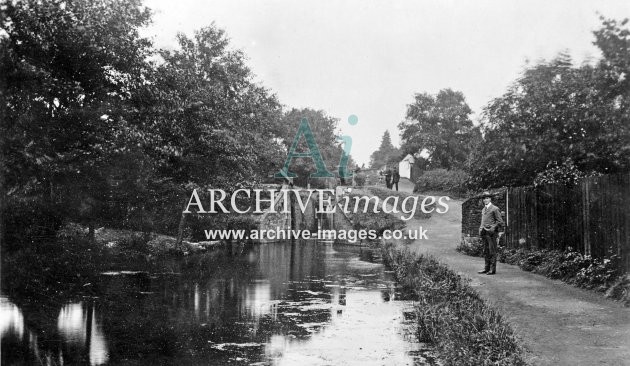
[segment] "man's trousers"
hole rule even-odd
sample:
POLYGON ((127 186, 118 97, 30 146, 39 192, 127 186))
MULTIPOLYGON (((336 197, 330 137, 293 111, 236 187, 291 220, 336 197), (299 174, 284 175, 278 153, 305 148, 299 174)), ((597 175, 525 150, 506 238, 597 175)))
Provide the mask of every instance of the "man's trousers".
POLYGON ((482 229, 481 236, 483 247, 483 252, 485 260, 485 266, 484 270, 488 272, 496 272, 497 248, 497 236, 498 236, 496 231, 489 231, 485 229, 482 229))

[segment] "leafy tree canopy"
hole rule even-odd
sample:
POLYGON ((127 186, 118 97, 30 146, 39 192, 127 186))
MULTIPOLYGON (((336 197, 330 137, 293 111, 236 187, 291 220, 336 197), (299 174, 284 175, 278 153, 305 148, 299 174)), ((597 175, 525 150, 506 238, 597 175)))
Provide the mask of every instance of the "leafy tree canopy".
POLYGON ((630 70, 630 36, 628 30, 620 28, 627 23, 604 20, 602 28, 595 32, 596 39, 595 44, 602 50, 603 58, 595 65, 586 64, 576 67, 567 53, 562 53, 552 60, 528 67, 504 95, 493 100, 485 107, 482 124, 485 133, 483 141, 474 151, 468 163, 472 188, 525 185, 532 184, 536 176, 547 168, 550 163, 570 160, 576 169, 582 172, 616 173, 630 168, 630 85, 627 80, 630 70))
POLYGON ((415 154, 425 149, 429 153, 428 162, 429 168, 443 168, 450 169, 463 166, 470 150, 470 143, 474 138, 477 132, 470 119, 471 110, 465 101, 464 95, 460 92, 449 89, 442 89, 436 96, 426 93, 416 94, 413 103, 409 105, 407 109, 406 120, 399 124, 402 140, 401 148, 404 154, 415 154))

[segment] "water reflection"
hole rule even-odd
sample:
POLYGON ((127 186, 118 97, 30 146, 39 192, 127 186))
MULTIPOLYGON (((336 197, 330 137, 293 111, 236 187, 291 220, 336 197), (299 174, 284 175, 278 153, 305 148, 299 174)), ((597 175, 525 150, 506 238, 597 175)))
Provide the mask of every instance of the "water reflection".
POLYGON ((431 361, 409 334, 403 315, 409 304, 392 300, 395 295, 393 282, 373 252, 351 247, 334 247, 330 244, 308 242, 261 244, 236 251, 228 249, 197 257, 163 261, 152 271, 108 271, 95 286, 98 296, 60 305, 18 306, 2 298, 2 364, 88 364, 95 365, 129 363, 140 365, 181 363, 186 364, 317 364, 358 363, 417 364, 431 361))
POLYGON ((3 339, 7 335, 11 335, 20 338, 22 338, 24 334, 24 321, 22 313, 17 306, 4 297, 0 297, 0 335, 3 339))

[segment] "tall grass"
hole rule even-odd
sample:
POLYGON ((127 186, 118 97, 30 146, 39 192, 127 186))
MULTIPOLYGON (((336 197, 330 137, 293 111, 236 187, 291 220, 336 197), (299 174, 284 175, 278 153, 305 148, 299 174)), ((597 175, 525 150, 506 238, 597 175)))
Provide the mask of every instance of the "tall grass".
POLYGON ((418 323, 418 340, 434 345, 445 365, 525 365, 522 351, 510 326, 497 311, 487 305, 479 295, 454 272, 432 258, 413 254, 406 250, 398 250, 391 244, 387 244, 382 248, 384 261, 393 271, 405 297, 419 301, 416 308, 418 323))

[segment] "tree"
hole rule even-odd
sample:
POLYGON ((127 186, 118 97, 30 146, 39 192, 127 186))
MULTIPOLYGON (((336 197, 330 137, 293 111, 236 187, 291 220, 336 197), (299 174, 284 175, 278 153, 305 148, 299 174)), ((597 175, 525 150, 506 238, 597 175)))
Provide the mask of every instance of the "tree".
POLYGON ((370 157, 370 166, 373 168, 379 168, 386 164, 400 161, 400 150, 393 146, 389 132, 386 130, 383 135, 379 149, 373 152, 370 157))
POLYGON ((450 89, 443 89, 435 96, 425 93, 415 95, 413 104, 408 105, 406 119, 398 125, 402 139, 401 148, 404 154, 414 154, 426 149, 429 155, 428 160, 428 168, 442 168, 451 169, 463 166, 470 150, 470 142, 477 132, 469 117, 471 110, 465 101, 464 94, 450 89))
MULTIPOLYGON (((188 202, 192 188, 204 192, 211 188, 222 189, 228 192, 252 186, 274 172, 274 168, 283 157, 282 147, 277 141, 281 109, 276 97, 252 81, 252 74, 245 64, 243 52, 230 50, 225 32, 212 25, 196 32, 193 39, 179 34, 179 50, 160 52, 165 62, 157 69, 155 87, 150 90, 150 97, 154 99, 143 114, 153 120, 153 127, 160 139, 155 150, 150 153, 158 163, 157 177, 169 180, 173 190, 180 193, 179 209, 188 202)), ((178 241, 181 243, 186 214, 182 214, 178 228, 178 241)))
MULTIPOLYGON (((324 111, 307 108, 299 109, 293 108, 283 114, 278 133, 286 149, 283 157, 278 160, 278 170, 282 167, 287 153, 295 137, 300 122, 303 118, 307 119, 325 163, 328 171, 336 175, 340 159, 342 153, 341 142, 337 139, 338 135, 337 129, 338 123, 338 119, 326 115, 324 111)), ((297 174, 297 178, 294 183, 300 186, 305 186, 310 180, 309 175, 317 170, 311 158, 298 158, 292 160, 289 170, 297 174)), ((303 137, 301 137, 297 152, 305 152, 308 148, 303 137)), ((349 162, 348 167, 355 163, 349 162)))
POLYGON ((4 173, 13 218, 23 215, 18 221, 24 226, 43 227, 45 234, 51 234, 65 216, 87 221, 91 228, 102 199, 102 169, 123 146, 134 146, 137 127, 126 117, 127 103, 133 90, 143 83, 143 76, 147 69, 146 59, 151 51, 150 42, 139 36, 138 29, 148 24, 150 13, 139 1, 104 0, 94 1, 57 1, 45 2, 29 0, 2 4, 2 26, 7 35, 5 56, 0 71, 6 79, 6 122, 3 155, 8 159, 4 173))
POLYGON ((524 185, 532 184, 537 175, 551 166, 566 161, 571 161, 575 168, 584 175, 594 173, 615 173, 630 168, 630 97, 626 75, 629 75, 630 39, 628 31, 620 29, 616 22, 605 20, 602 28, 596 32, 596 45, 602 49, 603 59, 594 66, 586 64, 576 68, 567 54, 561 54, 549 62, 541 62, 525 70, 522 76, 508 90, 504 95, 491 101, 485 108, 482 123, 485 134, 482 142, 475 150, 469 162, 470 183, 473 188, 524 185))
MULTIPOLYGON (((137 32, 150 21, 150 12, 137 0, 58 1, 44 2, 34 0, 8 3, 2 7, 3 51, 1 73, 6 84, 6 114, 2 153, 8 160, 2 174, 11 204, 8 224, 17 235, 20 230, 43 227, 46 235, 52 235, 63 220, 87 223, 92 234, 97 223, 134 226, 131 221, 140 218, 140 227, 150 228, 150 220, 168 217, 182 209, 182 200, 188 199, 192 189, 222 188, 228 191, 253 185, 272 173, 284 154, 278 136, 281 107, 275 96, 263 87, 255 83, 240 51, 231 50, 224 32, 212 25, 196 32, 194 38, 179 36, 180 49, 159 52, 137 32)), ((159 228, 163 231, 173 228, 160 222, 159 228)))

